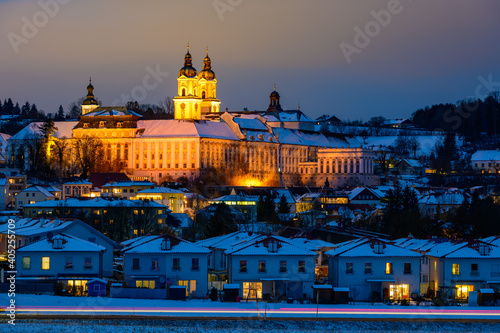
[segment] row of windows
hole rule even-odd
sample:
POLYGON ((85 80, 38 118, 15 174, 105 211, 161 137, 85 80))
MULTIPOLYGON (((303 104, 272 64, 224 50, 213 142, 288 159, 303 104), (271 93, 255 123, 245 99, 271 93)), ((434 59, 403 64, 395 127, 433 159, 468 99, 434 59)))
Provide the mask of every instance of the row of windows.
MULTIPOLYGON (((387 262, 385 265, 385 274, 393 274, 393 263, 387 262)), ((365 263, 364 266, 364 273, 367 274, 372 274, 373 272, 372 267, 372 263, 365 263)), ((346 263, 346 273, 350 274, 354 273, 354 263, 346 263)), ((404 263, 404 274, 412 274, 411 263, 404 263)))
MULTIPOLYGON (((156 271, 160 270, 159 262, 159 258, 153 258, 151 259, 151 263, 150 270, 152 271, 156 271)), ((173 258, 172 261, 172 270, 175 271, 181 271, 180 260, 180 258, 173 258)), ((132 270, 137 271, 141 270, 140 262, 140 258, 133 258, 132 261, 132 270)), ((191 271, 199 271, 199 258, 192 258, 191 263, 191 271)))
MULTIPOLYGON (((258 272, 261 273, 265 273, 267 272, 266 265, 266 260, 259 260, 258 267, 258 272)), ((248 272, 247 260, 240 260, 240 264, 239 271, 240 273, 244 273, 248 272)), ((280 263, 279 268, 279 272, 282 273, 286 273, 287 271, 287 261, 285 260, 281 260, 280 263)), ((301 273, 305 273, 306 271, 305 264, 305 260, 299 260, 298 263, 298 272, 301 273)))
MULTIPOLYGON (((27 256, 25 256, 22 260, 22 269, 25 270, 31 270, 31 257, 27 256)), ((72 256, 69 256, 65 257, 65 263, 64 267, 66 270, 70 270, 74 268, 73 262, 73 258, 72 256)), ((50 257, 42 257, 41 265, 41 269, 44 270, 50 270, 50 257)), ((85 257, 84 260, 84 264, 83 268, 86 269, 92 269, 92 258, 90 257, 85 257)))

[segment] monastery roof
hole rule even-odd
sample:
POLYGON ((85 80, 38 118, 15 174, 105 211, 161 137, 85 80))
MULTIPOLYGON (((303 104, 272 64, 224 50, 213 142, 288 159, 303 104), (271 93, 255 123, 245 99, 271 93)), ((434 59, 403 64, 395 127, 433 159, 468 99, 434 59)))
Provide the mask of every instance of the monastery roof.
POLYGON ((109 106, 105 107, 99 107, 88 113, 82 116, 84 117, 88 117, 109 116, 130 116, 130 115, 134 116, 141 117, 141 115, 135 112, 130 110, 123 106, 109 106))
POLYGON ((202 121, 167 120, 140 120, 138 123, 138 128, 144 128, 144 132, 140 135, 142 138, 169 137, 199 137, 221 139, 240 141, 239 139, 227 124, 222 122, 202 121))

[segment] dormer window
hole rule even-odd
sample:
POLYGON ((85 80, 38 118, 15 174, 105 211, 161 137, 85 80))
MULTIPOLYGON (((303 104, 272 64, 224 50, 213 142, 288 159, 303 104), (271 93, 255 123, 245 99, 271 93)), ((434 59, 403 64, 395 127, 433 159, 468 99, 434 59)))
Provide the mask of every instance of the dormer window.
POLYGON ((88 128, 89 127, 89 123, 84 123, 83 126, 83 128, 88 128))
POLYGON ((274 253, 278 251, 278 244, 276 240, 273 239, 269 241, 268 246, 268 251, 272 253, 274 253))
POLYGON ((490 247, 488 245, 484 244, 479 244, 478 249, 480 255, 484 256, 489 255, 490 251, 490 247))
POLYGON ((124 123, 121 122, 117 122, 116 127, 118 128, 122 128, 122 124, 124 123))
POLYGON ((166 238, 168 239, 163 239, 162 243, 161 247, 162 245, 162 250, 171 250, 172 247, 170 238, 166 238))
POLYGON ((99 127, 104 127, 105 125, 105 121, 100 121, 99 123, 99 127))
POLYGON ((378 254, 382 254, 384 253, 383 249, 384 251, 384 244, 381 242, 376 242, 374 245, 374 253, 378 254))

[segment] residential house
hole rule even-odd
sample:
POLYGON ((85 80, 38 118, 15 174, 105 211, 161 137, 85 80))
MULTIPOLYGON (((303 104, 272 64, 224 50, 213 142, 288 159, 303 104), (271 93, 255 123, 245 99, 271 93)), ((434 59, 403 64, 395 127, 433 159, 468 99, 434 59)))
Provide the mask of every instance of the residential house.
POLYGON ((500 286, 500 246, 479 240, 471 241, 453 241, 437 243, 425 254, 429 258, 430 272, 430 289, 434 291, 440 291, 441 296, 452 298, 463 301, 467 300, 471 291, 479 291, 480 288, 488 287, 498 289, 500 286))
POLYGON ((40 240, 36 242, 17 249, 16 253, 18 266, 16 266, 18 277, 24 283, 34 283, 37 279, 44 278, 57 283, 57 290, 66 292, 76 296, 87 296, 87 281, 103 277, 103 256, 106 251, 105 247, 76 237, 65 234, 58 234, 52 237, 40 240))
POLYGON ((215 204, 224 203, 233 209, 239 211, 244 217, 247 222, 252 223, 257 222, 257 208, 258 197, 254 197, 235 195, 228 195, 217 198, 210 199, 208 203, 211 204, 215 204))
POLYGON ((67 182, 62 185, 62 200, 69 198, 91 197, 95 197, 97 194, 92 191, 93 187, 92 182, 85 180, 74 180, 76 181, 67 182))
MULTIPOLYGON (((136 194, 130 197, 131 200, 146 200, 144 199, 152 200, 168 207, 174 213, 184 213, 185 203, 185 192, 181 190, 174 189, 163 187, 155 187, 136 191, 136 194)), ((122 191, 127 191, 127 189, 123 187, 122 191)), ((129 188, 128 191, 134 190, 133 188, 129 188)))
POLYGON ((423 176, 424 172, 424 168, 423 165, 417 160, 413 159, 406 158, 408 159, 403 159, 396 163, 395 167, 397 170, 399 175, 423 176))
POLYGON ((384 193, 377 189, 366 187, 357 187, 350 191, 348 196, 350 205, 360 205, 367 206, 371 208, 375 207, 381 203, 381 199, 385 196, 384 193))
POLYGON ((2 168, 0 171, 0 194, 3 195, 3 200, 0 200, 0 209, 11 209, 15 208, 15 196, 27 186, 27 176, 22 174, 18 169, 6 168, 2 168))
POLYGON ((158 186, 152 182, 146 181, 118 181, 104 184, 101 189, 101 197, 114 197, 118 198, 129 199, 135 196, 139 191, 149 189, 153 189, 158 186))
POLYGON ((228 257, 228 284, 239 284, 241 299, 261 299, 265 298, 282 299, 286 298, 303 299, 312 299, 313 293, 312 287, 315 279, 315 263, 316 253, 298 245, 289 239, 277 236, 262 236, 235 246, 225 251, 228 257))
POLYGON ((57 200, 61 199, 61 190, 52 186, 33 185, 26 188, 21 191, 15 196, 16 208, 21 210, 25 205, 52 200, 57 200))
POLYGON ((500 173, 500 150, 477 150, 471 157, 471 166, 474 171, 485 173, 500 173))
POLYGON ((202 246, 210 250, 210 253, 208 259, 208 275, 209 287, 214 287, 219 290, 222 290, 222 286, 227 282, 227 256, 225 251, 235 246, 246 243, 261 236, 256 233, 239 231, 228 234, 210 238, 196 242, 196 245, 202 246))
POLYGON ((347 287, 350 291, 350 297, 357 301, 364 301, 382 299, 401 300, 410 298, 411 294, 419 294, 420 278, 420 262, 421 254, 394 245, 386 240, 372 237, 368 237, 339 244, 333 249, 324 254, 329 255, 329 280, 333 287, 347 287))
POLYGON ((208 293, 207 278, 207 263, 210 250, 185 240, 168 235, 161 236, 146 236, 136 240, 122 250, 124 261, 124 277, 128 287, 156 289, 161 288, 167 288, 175 285, 182 286, 186 286, 186 296, 195 297, 203 297, 208 293))
MULTIPOLYGON (((113 276, 113 251, 118 245, 118 244, 87 224, 75 218, 24 218, 16 220, 16 247, 18 248, 32 244, 41 240, 49 238, 54 235, 61 233, 82 239, 98 245, 104 247, 106 250, 103 256, 103 270, 102 272, 105 277, 109 277, 113 276)), ((8 224, 4 224, 0 226, 0 257, 6 257, 7 249, 8 224)))

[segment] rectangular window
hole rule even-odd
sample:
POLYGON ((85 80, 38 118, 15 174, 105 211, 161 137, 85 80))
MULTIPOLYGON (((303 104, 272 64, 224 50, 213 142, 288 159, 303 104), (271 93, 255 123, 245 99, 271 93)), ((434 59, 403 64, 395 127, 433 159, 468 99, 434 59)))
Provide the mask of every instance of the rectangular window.
POLYGON ((156 271, 159 270, 159 258, 152 258, 152 264, 151 269, 152 271, 156 271))
POLYGON ((140 259, 138 258, 133 258, 132 271, 133 269, 135 271, 140 270, 140 259))
POLYGON ((71 257, 67 257, 65 258, 66 260, 65 269, 73 269, 73 258, 71 257))
POLYGON ((477 263, 473 263, 472 265, 471 263, 471 276, 478 276, 479 274, 478 269, 478 265, 477 263))
POLYGON ((173 271, 179 271, 181 270, 180 263, 180 258, 173 258, 173 265, 172 267, 173 271))
POLYGON ((282 260, 281 262, 280 260, 280 268, 279 272, 282 273, 286 273, 287 271, 287 262, 286 260, 282 260))
POLYGON ((144 288, 155 289, 155 280, 136 280, 136 288, 144 288))
POLYGON ((404 274, 412 274, 411 263, 404 263, 404 274))
POLYGON ((100 290, 100 285, 96 283, 95 285, 94 283, 94 292, 99 292, 100 290))
POLYGON ((23 270, 30 270, 31 268, 31 262, 30 257, 23 257, 22 266, 23 270))
POLYGON ((496 263, 492 264, 491 265, 491 271, 490 275, 493 276, 500 276, 500 264, 496 263))
POLYGON ((199 258, 192 258, 192 263, 191 270, 194 271, 198 271, 199 269, 199 258))
POLYGON ((247 261, 245 260, 241 260, 240 263, 240 267, 239 272, 245 273, 246 271, 247 273, 247 261))
POLYGON ((49 270, 50 268, 50 257, 42 257, 42 270, 49 270))
POLYGON ((452 264, 452 275, 459 275, 460 273, 460 269, 459 264, 454 264, 456 263, 452 264))
POLYGON ((346 263, 346 273, 352 274, 353 272, 353 263, 346 263))
POLYGON ((266 261, 264 260, 260 260, 259 263, 259 273, 265 273, 266 271, 266 261))
POLYGON ((388 274, 393 274, 393 267, 392 263, 386 263, 385 269, 385 273, 388 274))
POLYGON ((365 263, 365 274, 371 274, 372 272, 372 264, 370 263, 365 263))
POLYGON ((92 258, 90 257, 85 257, 85 260, 84 269, 92 269, 92 258))
POLYGON ((262 297, 262 282, 243 282, 243 299, 261 299, 262 297))
POLYGON ((305 260, 299 260, 299 261, 298 265, 299 263, 298 272, 301 273, 307 272, 306 271, 305 264, 305 260))

